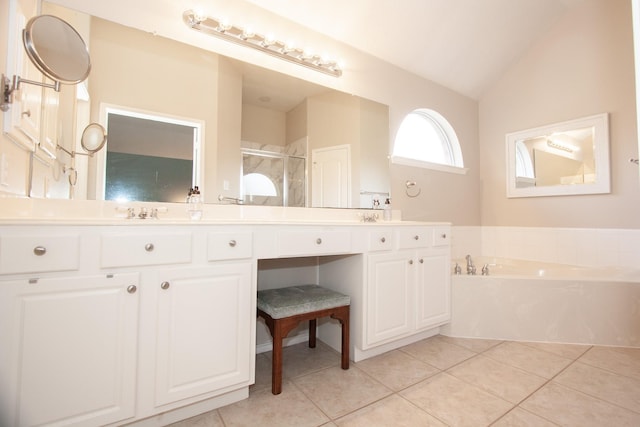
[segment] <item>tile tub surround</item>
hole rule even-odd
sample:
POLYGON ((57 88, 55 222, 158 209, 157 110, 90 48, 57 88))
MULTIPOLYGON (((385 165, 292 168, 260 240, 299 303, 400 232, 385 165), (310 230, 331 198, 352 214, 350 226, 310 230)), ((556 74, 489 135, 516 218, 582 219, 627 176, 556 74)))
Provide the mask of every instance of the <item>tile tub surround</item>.
POLYGON ((321 344, 314 350, 307 349, 305 343, 285 348, 284 374, 288 392, 274 397, 270 392, 270 352, 257 355, 256 384, 251 388, 249 399, 178 423, 174 427, 261 425, 266 426, 370 426, 385 425, 408 426, 501 426, 528 425, 539 427, 563 425, 584 427, 609 425, 622 426, 640 426, 640 349, 452 338, 439 335, 352 365, 352 370, 339 372, 340 354, 321 344), (443 365, 439 368, 430 362, 456 360, 451 366, 443 365), (340 381, 341 386, 336 389, 334 381, 340 381))
POLYGON ((466 254, 544 262, 591 267, 620 267, 637 268, 640 263, 640 229, 597 229, 567 228, 523 227, 465 226, 453 226, 452 231, 452 258, 463 258, 466 254))

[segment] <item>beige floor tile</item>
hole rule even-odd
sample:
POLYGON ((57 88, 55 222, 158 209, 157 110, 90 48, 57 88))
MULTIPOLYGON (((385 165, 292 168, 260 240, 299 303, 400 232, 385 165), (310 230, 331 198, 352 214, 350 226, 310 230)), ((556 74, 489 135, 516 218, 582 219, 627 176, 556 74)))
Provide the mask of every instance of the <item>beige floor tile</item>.
POLYGON ((439 337, 446 342, 460 346, 468 349, 476 353, 480 353, 503 342, 504 341, 498 340, 485 339, 467 338, 461 338, 451 337, 440 335, 439 337))
POLYGON ((640 425, 640 414, 635 413, 555 383, 551 382, 542 388, 520 405, 524 409, 563 426, 588 427, 614 426, 619 427, 636 427, 640 425))
POLYGON ((628 409, 640 413, 640 380, 620 375, 598 368, 578 362, 570 366, 553 380, 555 382, 628 409))
POLYGON ((492 427, 553 427, 558 425, 536 415, 519 408, 514 408, 514 409, 501 418, 495 423, 490 426, 492 427))
POLYGON ((572 360, 516 342, 505 342, 484 352, 483 355, 498 361, 515 367, 539 376, 550 379, 571 363, 572 360))
POLYGON ((336 423, 338 427, 360 427, 383 426, 406 427, 446 427, 446 425, 409 402, 395 394, 384 399, 337 420, 336 423))
POLYGON ((271 360, 263 353, 256 355, 255 378, 255 383, 250 386, 250 392, 256 391, 263 388, 271 388, 271 360))
POLYGON ((219 415, 217 410, 211 411, 170 425, 169 427, 225 427, 219 415))
MULTIPOLYGON (((340 354, 327 345, 317 339, 316 348, 309 348, 307 342, 300 343, 283 348, 283 378, 293 378, 304 375, 333 366, 340 366, 341 360, 340 354)), ((272 356, 272 352, 265 353, 271 364, 272 356)), ((269 370, 272 368, 269 363, 269 370)))
POLYGON ((339 367, 332 367, 307 375, 298 377, 293 380, 298 387, 303 391, 305 395, 332 419, 345 415, 391 394, 391 390, 376 381, 357 367, 351 366, 349 370, 344 370, 339 367))
POLYGON ((395 391, 400 390, 412 385, 440 372, 440 370, 413 357, 399 350, 395 350, 357 363, 356 366, 370 375, 383 384, 395 391))
POLYGON ((576 359, 582 355, 592 347, 588 345, 565 344, 549 343, 525 342, 520 343, 534 348, 552 353, 557 355, 563 357, 570 359, 576 359))
POLYGON ((259 390, 250 394, 248 399, 223 407, 218 410, 226 427, 240 426, 283 427, 301 427, 305 426, 316 427, 331 420, 324 414, 292 383, 284 380, 282 393, 278 395, 273 395, 270 388, 259 390))
POLYGON ((401 392, 400 395, 445 423, 451 426, 470 426, 475 427, 488 425, 499 418, 511 409, 513 405, 478 388, 454 377, 446 373, 441 373, 401 392))
POLYGON ((640 348, 599 347, 593 347, 582 356, 579 361, 587 364, 640 380, 640 348))
POLYGON ((477 354, 477 353, 453 344, 447 342, 439 336, 435 336, 403 347, 400 350, 408 354, 441 370, 447 369, 477 354))
POLYGON ((516 404, 523 400, 547 382, 547 379, 531 374, 514 367, 480 355, 478 355, 446 371, 457 378, 474 385, 488 392, 512 403, 516 404))

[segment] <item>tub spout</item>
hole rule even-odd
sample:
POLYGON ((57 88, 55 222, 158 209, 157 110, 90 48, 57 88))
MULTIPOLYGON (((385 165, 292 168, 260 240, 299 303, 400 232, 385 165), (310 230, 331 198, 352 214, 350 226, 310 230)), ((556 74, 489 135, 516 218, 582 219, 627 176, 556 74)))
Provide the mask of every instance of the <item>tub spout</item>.
POLYGON ((476 273, 476 268, 474 264, 470 255, 467 255, 465 258, 467 262, 466 270, 468 275, 475 275, 476 273))

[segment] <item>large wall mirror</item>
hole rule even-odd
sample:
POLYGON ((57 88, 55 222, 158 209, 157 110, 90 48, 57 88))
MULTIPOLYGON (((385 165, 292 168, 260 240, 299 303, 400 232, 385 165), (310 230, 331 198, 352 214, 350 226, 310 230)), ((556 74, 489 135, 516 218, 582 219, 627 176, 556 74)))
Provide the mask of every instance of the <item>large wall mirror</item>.
MULTIPOLYGON (((108 124, 100 113, 108 104, 156 117, 177 117, 202 125, 201 151, 193 158, 168 155, 170 148, 154 156, 157 164, 147 172, 159 180, 172 178, 167 175, 166 159, 177 158, 197 163, 193 168, 199 171, 183 191, 185 197, 190 186, 199 185, 206 203, 240 200, 247 204, 360 208, 371 207, 375 198, 382 200, 389 196, 390 185, 388 159, 389 117, 388 106, 265 69, 186 44, 68 9, 45 1, 46 13, 55 15, 58 10, 68 19, 73 16, 72 25, 85 29, 92 60, 92 71, 88 83, 90 120, 102 123, 110 133, 123 133, 125 126, 134 129, 136 134, 119 136, 129 147, 108 147, 114 139, 110 136, 103 154, 90 159, 86 173, 79 172, 78 179, 87 179, 86 198, 93 199, 111 198, 105 191, 107 165, 116 162, 115 156, 142 159, 146 148, 133 148, 137 143, 153 144, 153 136, 140 136, 147 125, 138 121, 133 127, 130 120, 120 120, 122 128, 112 119, 108 124), (349 176, 340 182, 338 191, 348 193, 348 197, 328 205, 314 205, 312 190, 324 174, 315 172, 326 166, 313 156, 331 149, 342 150, 349 147, 348 166, 349 176), (255 174, 265 175, 274 185, 276 195, 265 193, 253 186, 255 174), (243 176, 253 174, 249 180, 243 176)), ((185 199, 176 193, 169 197, 137 193, 136 200, 180 201, 185 199)), ((121 170, 117 174, 121 182, 131 171, 121 170)), ((157 145, 168 147, 172 142, 158 139, 157 145)))
POLYGON ((507 134, 506 138, 507 180, 507 197, 524 197, 597 194, 610 193, 609 143, 608 116, 606 113, 507 134))

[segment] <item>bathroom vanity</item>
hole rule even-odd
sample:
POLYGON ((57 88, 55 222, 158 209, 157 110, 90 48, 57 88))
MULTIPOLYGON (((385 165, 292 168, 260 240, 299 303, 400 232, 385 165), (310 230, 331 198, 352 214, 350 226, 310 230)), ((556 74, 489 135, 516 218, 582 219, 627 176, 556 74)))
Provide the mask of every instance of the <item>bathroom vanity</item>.
MULTIPOLYGON (((439 332, 438 327, 450 320, 450 225, 446 223, 422 223, 397 221, 372 223, 340 219, 220 219, 195 222, 168 219, 150 220, 111 218, 54 220, 56 219, 5 219, 0 226, 0 333, 3 349, 0 353, 1 420, 3 425, 155 425, 173 422, 248 397, 248 386, 253 383, 256 346, 256 302, 258 259, 316 257, 319 284, 349 294, 352 302, 351 326, 352 356, 357 361, 439 332)), ((329 320, 320 323, 318 337, 339 350, 339 326, 329 320)))

